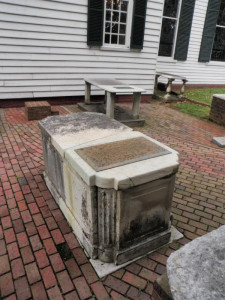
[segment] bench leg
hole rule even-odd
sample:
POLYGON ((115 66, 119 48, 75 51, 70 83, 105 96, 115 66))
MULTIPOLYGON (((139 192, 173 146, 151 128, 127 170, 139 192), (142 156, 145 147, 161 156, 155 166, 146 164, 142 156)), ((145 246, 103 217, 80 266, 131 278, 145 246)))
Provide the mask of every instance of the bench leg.
POLYGON ((115 98, 116 94, 114 93, 107 92, 107 96, 106 109, 106 115, 111 118, 114 118, 115 101, 115 98))
POLYGON ((104 102, 106 105, 107 99, 107 92, 105 91, 104 102))
POLYGON ((155 81, 154 90, 155 90, 154 92, 155 94, 158 88, 158 80, 160 76, 158 75, 155 76, 155 81))
POLYGON ((133 96, 133 101, 132 114, 135 118, 139 118, 140 108, 141 93, 134 93, 133 96))
POLYGON ((91 87, 91 84, 87 82, 85 82, 85 104, 90 104, 91 100, 90 102, 91 87))
POLYGON ((182 98, 183 98, 184 93, 185 91, 185 87, 187 80, 182 80, 183 82, 180 92, 180 93, 179 97, 182 98))
POLYGON ((174 80, 175 79, 168 79, 168 82, 166 91, 166 95, 164 97, 165 100, 168 101, 171 99, 172 85, 172 84, 174 80))

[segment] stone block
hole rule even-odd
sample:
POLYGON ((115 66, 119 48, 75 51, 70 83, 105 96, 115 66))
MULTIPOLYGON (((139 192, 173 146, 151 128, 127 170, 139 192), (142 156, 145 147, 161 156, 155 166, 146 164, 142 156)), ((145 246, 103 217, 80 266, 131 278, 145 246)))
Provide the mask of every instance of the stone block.
POLYGON ((25 113, 28 120, 28 121, 35 120, 40 120, 47 117, 51 115, 51 108, 50 104, 46 101, 34 101, 30 102, 25 102, 25 113))
POLYGON ((212 142, 220 147, 224 148, 225 146, 225 137, 214 137, 212 140, 212 142))
POLYGON ((213 95, 213 99, 212 101, 210 113, 210 117, 209 118, 213 121, 220 125, 221 125, 225 126, 225 95, 223 94, 215 94, 217 95, 213 95))

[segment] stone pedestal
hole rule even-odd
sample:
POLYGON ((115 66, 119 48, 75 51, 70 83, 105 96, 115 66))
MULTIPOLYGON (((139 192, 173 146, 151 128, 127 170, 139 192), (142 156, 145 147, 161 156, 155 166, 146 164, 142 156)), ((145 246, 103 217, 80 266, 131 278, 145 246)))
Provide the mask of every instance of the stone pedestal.
POLYGON ((225 95, 223 94, 215 94, 214 96, 213 94, 213 99, 212 101, 210 115, 210 119, 220 125, 221 125, 225 126, 225 95))
POLYGON ((170 237, 170 215, 175 176, 178 169, 178 157, 177 152, 142 134, 134 131, 122 124, 101 114, 87 113, 80 113, 48 118, 40 122, 40 126, 42 134, 45 162, 45 178, 48 186, 78 238, 92 259, 98 258, 104 262, 112 262, 120 264, 142 255, 167 243, 170 237))

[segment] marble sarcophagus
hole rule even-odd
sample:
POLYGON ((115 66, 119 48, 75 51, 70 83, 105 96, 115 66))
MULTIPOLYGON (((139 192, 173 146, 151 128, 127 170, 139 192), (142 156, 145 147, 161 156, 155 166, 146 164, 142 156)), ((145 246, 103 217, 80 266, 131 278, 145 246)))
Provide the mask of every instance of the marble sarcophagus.
POLYGON ((45 164, 45 179, 48 187, 87 253, 93 259, 99 259, 105 262, 123 263, 157 248, 169 242, 170 236, 170 218, 172 198, 176 173, 179 165, 177 152, 141 133, 133 130, 120 123, 101 114, 91 113, 78 113, 66 115, 49 117, 39 122, 42 136, 45 164))

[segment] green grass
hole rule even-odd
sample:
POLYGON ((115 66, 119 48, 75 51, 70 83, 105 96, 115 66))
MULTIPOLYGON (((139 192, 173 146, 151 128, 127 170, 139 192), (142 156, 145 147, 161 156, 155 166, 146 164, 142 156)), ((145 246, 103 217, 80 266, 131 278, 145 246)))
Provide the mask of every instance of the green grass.
POLYGON ((225 94, 225 88, 207 88, 205 89, 187 90, 185 93, 185 97, 191 100, 197 101, 203 103, 211 105, 212 99, 212 95, 215 94, 225 94))
POLYGON ((182 112, 190 115, 200 119, 208 119, 209 115, 210 109, 209 107, 206 107, 198 105, 191 103, 175 103, 177 104, 172 104, 171 106, 181 111, 182 112))
MULTIPOLYGON (((188 99, 203 103, 210 105, 211 105, 212 99, 213 94, 225 94, 225 88, 207 88, 203 89, 187 90, 185 93, 185 97, 188 99)), ((209 119, 210 107, 206 107, 199 105, 198 105, 191 103, 177 103, 172 105, 172 107, 181 111, 182 112, 190 115, 200 119, 209 119)))

